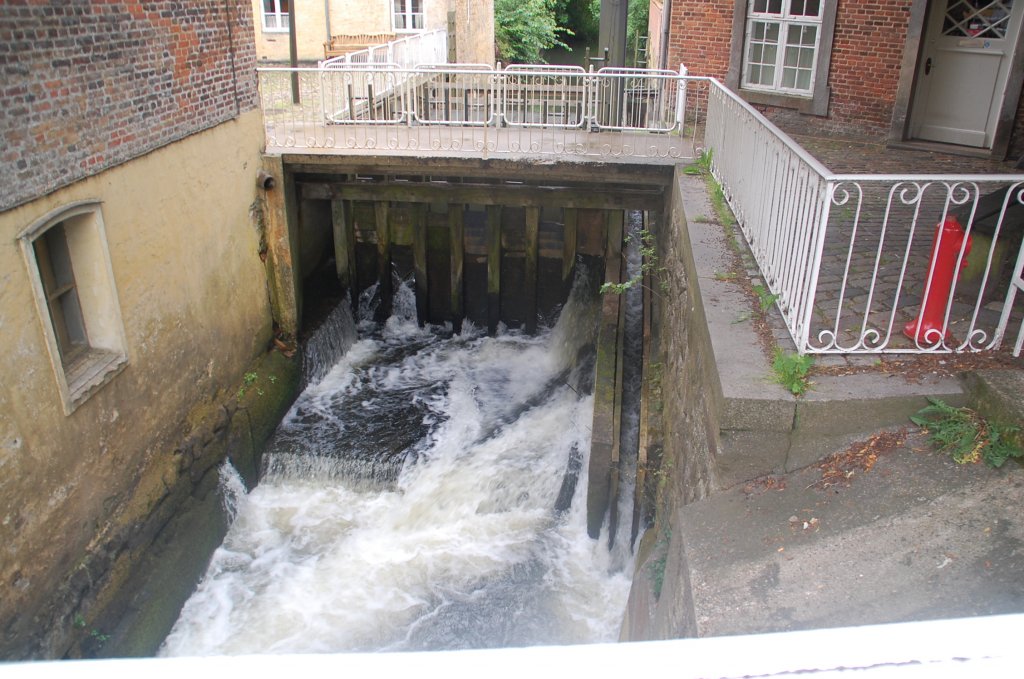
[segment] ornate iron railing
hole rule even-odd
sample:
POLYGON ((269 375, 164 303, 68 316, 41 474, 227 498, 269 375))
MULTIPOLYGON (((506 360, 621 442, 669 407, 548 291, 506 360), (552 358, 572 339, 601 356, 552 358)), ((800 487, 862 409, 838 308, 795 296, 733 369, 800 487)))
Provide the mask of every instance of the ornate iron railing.
MULTIPOLYGON (((999 349, 1011 324, 1020 326, 1022 313, 1016 294, 1024 289, 1021 273, 1024 257, 1020 234, 1024 229, 1024 175, 840 175, 830 171, 735 94, 716 83, 710 88, 705 141, 714 176, 718 179, 800 353, 940 353, 999 349)), ((1024 327, 1019 329, 1013 352, 1019 356, 1024 338, 1024 327)))
POLYGON ((617 68, 586 71, 578 67, 512 65, 505 68, 468 64, 422 64, 411 68, 392 63, 340 61, 341 57, 311 69, 259 68, 260 91, 269 152, 314 151, 448 153, 468 152, 477 155, 545 155, 646 158, 654 161, 675 162, 695 157, 696 121, 701 120, 709 80, 688 78, 674 71, 617 68))

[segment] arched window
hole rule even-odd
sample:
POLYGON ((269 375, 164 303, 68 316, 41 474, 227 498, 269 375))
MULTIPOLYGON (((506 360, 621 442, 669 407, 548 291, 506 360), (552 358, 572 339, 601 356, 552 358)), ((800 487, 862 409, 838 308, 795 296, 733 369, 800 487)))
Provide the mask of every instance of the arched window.
POLYGON ((124 333, 99 202, 89 201, 64 207, 38 220, 19 236, 47 346, 66 415, 70 413, 92 393, 111 380, 127 363, 124 333))

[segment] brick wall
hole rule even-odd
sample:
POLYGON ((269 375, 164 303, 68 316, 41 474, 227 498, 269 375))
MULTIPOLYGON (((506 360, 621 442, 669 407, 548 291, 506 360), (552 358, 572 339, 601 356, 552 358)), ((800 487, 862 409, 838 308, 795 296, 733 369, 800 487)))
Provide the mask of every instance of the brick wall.
POLYGON ((674 0, 671 9, 668 45, 668 68, 677 69, 681 63, 689 69, 690 74, 703 76, 708 75, 724 80, 729 63, 734 0, 706 0, 699 2, 686 2, 674 0))
POLYGON ((4 0, 0 5, 0 175, 5 189, 0 193, 1 211, 232 118, 256 107, 254 28, 250 5, 232 0, 151 0, 4 0))

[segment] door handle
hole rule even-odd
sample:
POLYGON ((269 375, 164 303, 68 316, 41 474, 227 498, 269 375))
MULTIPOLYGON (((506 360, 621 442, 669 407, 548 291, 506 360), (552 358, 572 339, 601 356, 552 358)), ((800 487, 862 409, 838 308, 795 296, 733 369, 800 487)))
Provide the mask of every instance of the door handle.
POLYGON ((929 57, 926 61, 925 65, 924 70, 925 75, 929 75, 932 68, 932 58, 929 57))

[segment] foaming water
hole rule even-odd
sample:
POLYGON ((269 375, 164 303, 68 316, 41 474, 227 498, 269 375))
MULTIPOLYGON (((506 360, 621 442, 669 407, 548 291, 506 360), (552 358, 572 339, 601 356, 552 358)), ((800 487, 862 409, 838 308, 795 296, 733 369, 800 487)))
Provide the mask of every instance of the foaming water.
POLYGON ((588 539, 584 506, 593 401, 573 381, 571 366, 596 324, 596 305, 570 302, 556 327, 533 338, 511 332, 489 338, 467 323, 459 336, 444 328, 418 328, 401 285, 393 307, 395 314, 384 326, 360 323, 360 338, 319 382, 307 388, 281 424, 269 451, 261 484, 237 500, 237 518, 160 652, 164 655, 425 650, 611 641, 616 638, 629 587, 629 566, 613 565, 606 541, 588 539), (565 511, 554 510, 572 455, 584 457, 578 491, 565 511))

